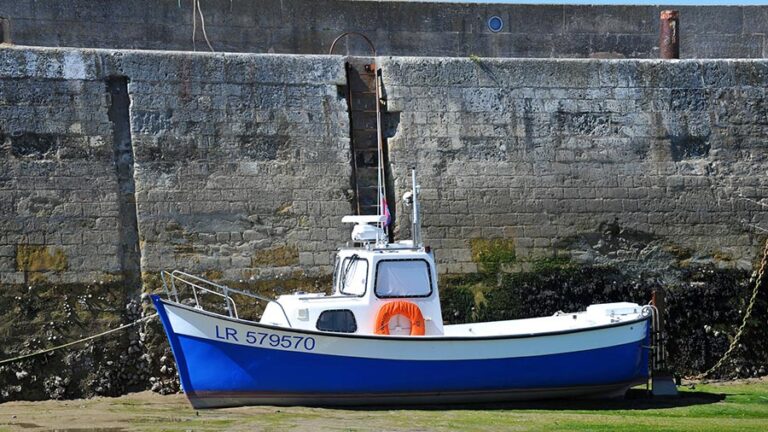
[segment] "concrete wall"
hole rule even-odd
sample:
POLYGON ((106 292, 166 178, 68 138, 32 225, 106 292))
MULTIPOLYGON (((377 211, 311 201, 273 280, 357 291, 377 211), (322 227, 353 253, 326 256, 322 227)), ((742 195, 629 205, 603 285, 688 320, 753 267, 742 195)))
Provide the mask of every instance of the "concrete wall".
MULTIPOLYGON (((124 227, 118 196, 124 188, 135 193, 142 269, 183 268, 198 271, 224 271, 227 278, 273 277, 277 273, 302 269, 318 275, 325 272, 333 249, 348 238, 337 219, 351 211, 348 114, 338 86, 344 84, 342 58, 259 55, 195 55, 42 49, 2 49, 0 124, 3 158, 2 282, 20 283, 37 271, 64 282, 92 279, 93 273, 117 274, 124 270, 120 258, 124 227), (118 176, 115 118, 111 118, 107 77, 128 77, 130 143, 134 166, 129 186, 118 176)), ((758 61, 620 61, 385 58, 383 64, 390 134, 390 155, 397 184, 407 180, 407 167, 415 162, 424 172, 427 234, 452 270, 472 271, 469 241, 474 238, 512 237, 521 256, 549 253, 562 240, 617 221, 626 228, 674 239, 695 250, 741 259, 751 256, 754 238, 740 222, 760 216, 759 209, 736 197, 759 199, 765 158, 767 62, 758 61)))
MULTIPOLYGON (((370 36, 381 54, 403 56, 562 57, 606 57, 657 58, 659 12, 665 6, 579 6, 439 3, 397 1, 309 0, 202 0, 201 5, 210 42, 217 51, 326 54, 335 36, 347 31, 360 31, 370 36), (499 33, 489 31, 487 21, 492 16, 500 16, 505 23, 499 33)), ((0 17, 10 18, 11 40, 21 45, 86 47, 127 49, 208 50, 198 17, 194 46, 192 5, 190 1, 162 0, 121 1, 117 0, 79 0, 63 2, 52 0, 0 0, 0 17)), ((681 12, 681 57, 686 58, 768 58, 768 6, 718 7, 673 7, 681 12)), ((343 43, 338 52, 368 53, 364 45, 356 42, 349 46, 343 43)))
MULTIPOLYGON (((0 276, 3 284, 21 284, 33 280, 74 283, 138 273, 129 256, 133 252, 142 272, 179 268, 233 280, 255 280, 327 274, 333 250, 349 239, 340 217, 351 212, 349 121, 343 94, 343 63, 340 57, 153 53, 46 49, 7 49, 0 51, 0 132, 2 136, 0 250, 0 276), (109 86, 117 75, 126 77, 131 109, 122 120, 114 107, 117 96, 109 86)), ((490 239, 506 239, 518 258, 548 256, 559 250, 587 258, 595 249, 584 237, 617 227, 647 238, 666 240, 701 260, 716 257, 721 265, 747 267, 755 252, 756 232, 745 224, 760 223, 766 213, 751 200, 761 200, 766 160, 768 62, 759 61, 637 61, 384 58, 383 62, 390 155, 398 197, 408 180, 408 167, 417 165, 424 185, 425 237, 438 250, 443 272, 464 272, 477 270, 477 249, 490 239)), ((400 237, 407 236, 408 217, 398 208, 400 237)))
MULTIPOLYGON (((651 242, 686 259, 716 262, 720 265, 749 267, 761 233, 747 224, 766 225, 766 209, 747 200, 764 200, 768 152, 765 140, 768 132, 768 62, 763 61, 547 60, 388 58, 382 63, 390 122, 398 123, 389 142, 390 156, 400 195, 411 164, 419 168, 424 189, 425 239, 435 247, 444 272, 477 271, 480 256, 490 248, 522 260, 557 254, 591 263, 598 256, 644 260, 653 250, 643 248, 651 242), (600 243, 604 233, 614 237, 615 244, 600 243)), ((402 227, 408 228, 403 209, 397 209, 402 227)))
POLYGON ((44 274, 54 275, 62 282, 89 281, 101 274, 117 274, 121 271, 118 258, 119 230, 117 193, 118 189, 112 145, 112 125, 107 115, 108 105, 105 82, 86 78, 79 53, 57 53, 56 57, 29 51, 0 50, 0 283, 23 283, 38 279, 44 274))
POLYGON ((52 282, 88 282, 98 278, 119 278, 128 270, 124 255, 138 247, 143 271, 150 272, 165 268, 181 268, 200 272, 214 270, 230 280, 271 278, 301 269, 315 275, 331 262, 329 251, 348 236, 337 226, 341 216, 350 213, 350 172, 347 105, 337 86, 345 82, 342 58, 312 56, 175 54, 44 49, 4 49, 0 51, 0 210, 0 283, 23 283, 31 277, 52 282), (131 108, 122 114, 111 108, 117 95, 108 88, 109 77, 126 76, 131 108), (138 229, 138 243, 124 232, 138 229), (121 217, 135 211, 138 223, 121 217))

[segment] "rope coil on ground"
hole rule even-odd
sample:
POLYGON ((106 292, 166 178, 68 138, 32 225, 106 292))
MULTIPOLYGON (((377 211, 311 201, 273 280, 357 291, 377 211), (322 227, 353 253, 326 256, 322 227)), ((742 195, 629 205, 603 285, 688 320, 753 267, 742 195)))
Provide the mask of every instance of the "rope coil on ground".
POLYGON ((0 360, 0 365, 11 363, 24 359, 32 357, 50 352, 91 340, 122 330, 135 325, 141 322, 147 321, 157 316, 159 314, 156 313, 143 317, 137 320, 119 327, 105 331, 104 332, 61 345, 49 348, 32 353, 23 355, 8 359, 0 360))
POLYGON ((768 262, 768 239, 766 239, 761 260, 760 266, 758 270, 752 294, 741 324, 728 349, 714 366, 702 373, 691 377, 687 377, 687 379, 695 380, 699 380, 704 378, 719 368, 728 360, 735 349, 738 345, 751 315, 760 289, 768 262))

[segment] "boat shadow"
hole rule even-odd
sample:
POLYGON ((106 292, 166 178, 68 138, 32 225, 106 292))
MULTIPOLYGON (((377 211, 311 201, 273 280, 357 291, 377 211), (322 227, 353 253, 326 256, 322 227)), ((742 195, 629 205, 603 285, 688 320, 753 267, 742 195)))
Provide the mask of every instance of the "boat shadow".
POLYGON ((352 410, 424 410, 428 411, 435 410, 548 410, 578 411, 583 410, 592 411, 615 410, 638 410, 665 409, 712 404, 725 400, 726 394, 691 391, 682 392, 676 397, 654 397, 647 391, 643 389, 630 389, 624 398, 608 399, 569 399, 551 400, 456 404, 399 405, 382 407, 374 407, 366 406, 341 408, 352 410))

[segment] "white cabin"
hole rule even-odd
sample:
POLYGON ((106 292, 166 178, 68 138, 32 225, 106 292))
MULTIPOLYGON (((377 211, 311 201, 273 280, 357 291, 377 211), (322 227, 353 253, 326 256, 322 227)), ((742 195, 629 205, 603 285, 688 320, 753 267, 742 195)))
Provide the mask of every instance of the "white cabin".
MULTIPOLYGON (((384 305, 395 301, 412 303, 418 306, 424 321, 424 335, 433 336, 444 334, 434 257, 422 247, 414 248, 409 242, 343 249, 338 252, 334 266, 332 295, 299 293, 280 296, 267 306, 260 323, 301 329, 361 334, 376 334, 377 316, 384 305)), ((388 335, 411 335, 411 320, 404 316, 395 314, 388 322, 388 335)))
MULTIPOLYGON (((309 330, 370 335, 374 334, 393 335, 440 336, 445 334, 442 318, 437 282, 437 273, 433 254, 421 243, 418 200, 419 190, 414 169, 412 176, 412 190, 403 196, 404 205, 413 207, 412 224, 413 239, 389 244, 386 230, 389 214, 350 216, 343 217, 341 222, 355 224, 351 232, 352 241, 361 246, 353 248, 342 248, 337 254, 334 265, 332 291, 331 295, 299 293, 281 296, 267 305, 260 322, 265 324, 309 330)), ((385 195, 380 187, 380 198, 385 195)))

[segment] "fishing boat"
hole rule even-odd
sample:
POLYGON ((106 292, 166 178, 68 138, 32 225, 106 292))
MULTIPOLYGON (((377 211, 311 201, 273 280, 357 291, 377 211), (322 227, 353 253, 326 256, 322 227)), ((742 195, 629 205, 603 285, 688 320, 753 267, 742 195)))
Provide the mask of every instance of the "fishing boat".
POLYGON ((378 148, 377 214, 346 216, 340 222, 352 224, 351 244, 337 251, 329 293, 297 292, 272 299, 222 285, 182 271, 162 272, 165 297, 152 296, 172 349, 183 389, 195 409, 247 405, 392 405, 481 402, 585 396, 606 397, 623 395, 629 387, 648 381, 650 337, 655 308, 628 302, 590 305, 585 311, 528 319, 449 325, 443 323, 434 253, 421 239, 419 187, 413 170, 411 190, 403 195, 403 205, 412 209, 410 240, 389 241, 390 216, 386 202, 380 104, 380 81, 375 86, 378 148), (262 316, 248 319, 238 314, 238 302, 264 302, 262 316), (206 308, 203 300, 214 298, 224 307, 206 308), (179 296, 183 288, 189 297, 179 296))
POLYGON ((610 397, 623 395, 629 387, 648 381, 648 356, 653 308, 627 302, 591 305, 584 311, 530 319, 446 325, 442 318, 434 253, 420 241, 418 188, 414 173, 413 188, 405 198, 413 208, 412 240, 389 242, 385 231, 386 215, 343 217, 342 222, 352 223, 352 244, 337 251, 330 294, 297 292, 271 299, 215 283, 182 271, 162 272, 166 297, 152 296, 173 351, 183 389, 195 409, 247 405, 368 405, 481 402, 572 397, 610 397), (267 303, 259 320, 240 318, 235 299, 238 295, 267 303), (205 310, 202 297, 219 299, 225 306, 219 311, 205 310), (192 294, 186 304, 178 295, 183 286, 192 294))

